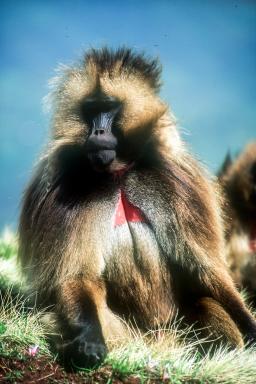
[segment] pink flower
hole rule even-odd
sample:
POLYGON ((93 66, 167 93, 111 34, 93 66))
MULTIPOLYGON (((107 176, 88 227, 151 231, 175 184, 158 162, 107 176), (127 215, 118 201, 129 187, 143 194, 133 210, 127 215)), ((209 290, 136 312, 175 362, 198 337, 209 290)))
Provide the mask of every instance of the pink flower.
POLYGON ((28 349, 28 354, 29 356, 33 356, 33 357, 38 353, 39 347, 38 345, 33 345, 35 346, 30 346, 28 349))
POLYGON ((167 380, 171 378, 170 377, 169 373, 165 370, 164 369, 163 376, 163 380, 167 380))

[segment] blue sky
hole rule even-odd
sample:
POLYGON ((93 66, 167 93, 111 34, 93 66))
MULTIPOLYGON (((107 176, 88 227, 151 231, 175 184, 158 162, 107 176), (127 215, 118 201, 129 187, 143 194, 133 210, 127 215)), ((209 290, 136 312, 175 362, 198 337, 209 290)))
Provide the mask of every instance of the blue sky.
POLYGON ((47 92, 47 80, 54 75, 54 69, 61 63, 69 64, 78 59, 88 47, 106 45, 114 47, 125 44, 154 56, 158 56, 163 64, 163 85, 161 93, 165 100, 170 103, 179 123, 184 138, 193 152, 214 172, 220 165, 228 149, 234 153, 249 141, 256 138, 256 2, 243 0, 237 1, 225 0, 201 1, 197 0, 179 1, 170 0, 146 1, 64 1, 28 1, 2 1, 0 7, 0 32, 1 36, 0 75, 0 168, 1 172, 0 189, 1 193, 0 206, 0 229, 8 224, 15 227, 21 194, 25 184, 31 174, 31 170, 38 153, 47 140, 49 117, 42 112, 42 98, 47 92))

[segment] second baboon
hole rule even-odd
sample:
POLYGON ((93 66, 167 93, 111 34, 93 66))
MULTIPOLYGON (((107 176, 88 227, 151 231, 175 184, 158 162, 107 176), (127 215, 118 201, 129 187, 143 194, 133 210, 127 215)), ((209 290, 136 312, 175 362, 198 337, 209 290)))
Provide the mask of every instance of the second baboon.
POLYGON ((106 49, 88 51, 80 65, 67 69, 57 83, 53 98, 53 126, 50 142, 25 193, 20 222, 20 244, 19 257, 29 285, 38 294, 37 304, 53 306, 64 342, 58 347, 66 362, 72 359, 78 366, 91 366, 101 361, 106 355, 108 338, 122 331, 121 318, 135 322, 143 331, 171 321, 178 311, 186 323, 209 328, 205 330, 233 346, 242 345, 243 339, 251 343, 256 341, 256 323, 233 284, 223 258, 224 248, 223 230, 219 204, 214 186, 204 171, 188 152, 179 135, 174 117, 166 105, 158 96, 160 68, 157 61, 125 49, 114 51, 106 49))
POLYGON ((233 160, 229 157, 227 157, 219 176, 226 198, 226 239, 227 245, 226 247, 227 259, 234 279, 240 288, 244 288, 248 291, 250 298, 256 305, 256 142, 252 142, 243 150, 237 158, 233 160))

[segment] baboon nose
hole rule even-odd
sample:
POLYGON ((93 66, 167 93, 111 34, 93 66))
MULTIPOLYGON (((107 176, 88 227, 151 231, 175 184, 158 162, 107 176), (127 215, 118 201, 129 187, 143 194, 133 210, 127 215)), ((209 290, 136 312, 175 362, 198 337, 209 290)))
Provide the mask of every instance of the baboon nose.
POLYGON ((105 130, 103 129, 96 129, 94 132, 94 133, 96 136, 103 135, 105 134, 105 130))

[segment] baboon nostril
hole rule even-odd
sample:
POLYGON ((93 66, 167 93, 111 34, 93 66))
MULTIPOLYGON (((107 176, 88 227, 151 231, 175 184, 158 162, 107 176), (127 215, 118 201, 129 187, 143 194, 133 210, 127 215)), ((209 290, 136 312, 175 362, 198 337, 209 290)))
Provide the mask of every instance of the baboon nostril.
POLYGON ((102 129, 97 129, 99 130, 95 130, 95 134, 98 135, 96 136, 104 134, 106 132, 102 129))

